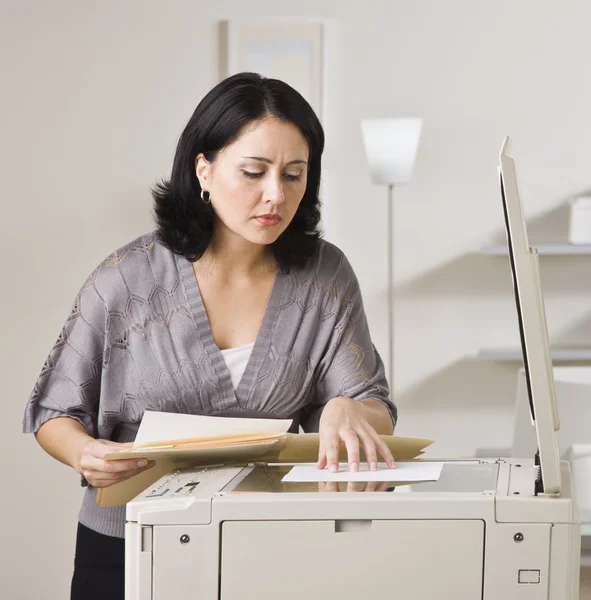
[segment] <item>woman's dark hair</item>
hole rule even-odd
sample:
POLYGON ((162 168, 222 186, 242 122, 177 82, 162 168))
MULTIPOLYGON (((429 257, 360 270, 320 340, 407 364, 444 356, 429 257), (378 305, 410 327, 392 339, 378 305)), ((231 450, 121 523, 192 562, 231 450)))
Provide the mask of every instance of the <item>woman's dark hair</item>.
POLYGON ((177 146, 170 179, 154 185, 152 192, 155 203, 154 214, 160 241, 172 251, 185 257, 192 262, 201 257, 210 243, 213 232, 213 212, 211 206, 201 201, 201 186, 196 175, 195 160, 198 153, 203 153, 207 161, 213 162, 220 151, 237 139, 248 124, 269 116, 295 125, 301 131, 309 146, 307 185, 303 198, 293 219, 281 236, 272 244, 271 248, 281 270, 287 272, 293 267, 302 267, 315 251, 320 237, 320 202, 318 197, 321 174, 321 157, 324 146, 324 134, 321 124, 308 102, 293 88, 281 81, 264 77, 255 73, 239 73, 225 79, 216 85, 200 102, 182 133, 177 146))

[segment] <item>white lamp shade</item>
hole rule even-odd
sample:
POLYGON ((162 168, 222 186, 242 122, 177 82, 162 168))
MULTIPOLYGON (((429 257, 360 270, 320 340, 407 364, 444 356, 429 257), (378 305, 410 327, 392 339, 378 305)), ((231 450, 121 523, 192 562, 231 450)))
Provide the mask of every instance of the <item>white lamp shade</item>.
POLYGON ((362 133, 366 156, 370 169, 373 182, 380 184, 403 184, 409 182, 412 174, 421 133, 423 119, 417 118, 402 118, 396 119, 385 118, 381 119, 365 119, 361 120, 362 133))

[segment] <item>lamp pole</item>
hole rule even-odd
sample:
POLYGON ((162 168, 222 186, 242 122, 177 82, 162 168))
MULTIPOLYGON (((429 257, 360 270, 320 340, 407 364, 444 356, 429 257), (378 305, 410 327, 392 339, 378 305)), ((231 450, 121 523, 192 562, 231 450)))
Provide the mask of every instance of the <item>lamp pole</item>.
POLYGON ((361 119, 363 143, 374 184, 388 185, 387 232, 388 305, 387 309, 388 343, 388 358, 384 362, 386 374, 390 390, 390 396, 394 396, 395 351, 394 347, 395 319, 394 302, 395 298, 394 283, 394 206, 393 194, 395 185, 404 184, 410 181, 419 143, 423 122, 423 118, 379 118, 375 119, 361 119))
POLYGON ((387 261, 388 279, 388 358, 389 362, 388 367, 388 382, 390 389, 390 398, 393 399, 394 395, 394 302, 393 251, 393 196, 394 184, 390 183, 388 186, 388 213, 387 217, 388 229, 388 247, 387 251, 388 257, 387 261))

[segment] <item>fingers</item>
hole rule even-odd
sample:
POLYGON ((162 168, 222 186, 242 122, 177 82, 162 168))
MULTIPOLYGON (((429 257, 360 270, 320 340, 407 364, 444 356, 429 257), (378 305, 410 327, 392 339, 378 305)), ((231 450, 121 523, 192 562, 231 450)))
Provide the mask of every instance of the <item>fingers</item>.
POLYGON ((373 481, 369 481, 365 487, 365 492, 374 492, 377 490, 378 486, 378 482, 373 481))
POLYGON ((138 459, 110 460, 102 461, 104 466, 103 468, 105 472, 121 473, 146 467, 148 463, 147 459, 142 458, 138 459))
POLYGON ((328 436, 320 441, 319 454, 317 468, 322 469, 326 467, 332 472, 338 472, 339 456, 341 441, 346 445, 349 468, 350 472, 358 472, 360 462, 360 444, 363 448, 368 467, 372 472, 378 469, 378 453, 381 455, 389 468, 395 468, 395 462, 389 447, 373 429, 360 427, 357 431, 350 429, 339 431, 335 429, 329 432, 328 436))
POLYGON ((332 481, 328 482, 324 482, 324 487, 323 491, 328 492, 339 492, 338 482, 332 481))
POLYGON ((395 468, 395 461, 393 456, 389 448, 385 442, 380 438, 379 434, 375 433, 374 438, 376 448, 379 453, 383 458, 389 468, 391 469, 395 468))
POLYGON ((360 456, 360 448, 358 435, 351 429, 347 429, 340 435, 346 447, 349 467, 350 472, 356 472, 359 470, 360 456))
POLYGON ((333 430, 326 441, 324 447, 326 459, 326 464, 330 472, 338 472, 339 464, 339 457, 341 440, 336 430, 333 430))
POLYGON ((120 473, 145 467, 147 463, 146 459, 103 460, 103 459, 94 455, 83 455, 80 461, 80 467, 84 470, 97 471, 109 473, 120 473))
POLYGON ((317 464, 317 468, 320 469, 324 469, 327 465, 327 459, 323 441, 322 437, 319 442, 319 455, 317 464))
POLYGON ((129 442, 125 443, 117 443, 117 448, 114 450, 115 452, 120 451, 124 451, 133 448, 134 444, 134 442, 129 442))
POLYGON ((347 492, 359 492, 364 491, 365 487, 365 482, 357 482, 349 481, 351 482, 347 482, 346 491, 347 492))
POLYGON ((360 446, 363 449, 369 470, 374 471, 378 470, 378 462, 382 457, 389 469, 395 468, 394 458, 388 446, 365 418, 356 415, 352 405, 347 405, 349 412, 345 411, 342 406, 335 404, 335 408, 340 407, 340 411, 324 412, 320 424, 320 442, 317 468, 322 469, 327 468, 332 472, 338 472, 339 456, 341 443, 345 444, 350 472, 359 472, 360 460, 360 446))
MULTIPOLYGON (((374 471, 378 470, 378 453, 382 456, 389 469, 395 468, 395 462, 392 453, 387 445, 372 427, 360 429, 357 434, 364 451, 369 470, 374 471)), ((349 464, 352 462, 350 457, 349 464)))
POLYGON ((326 467, 332 472, 338 472, 339 468, 339 459, 341 442, 345 443, 349 460, 349 470, 358 470, 359 458, 359 445, 356 434, 351 430, 345 431, 340 433, 335 429, 331 429, 324 438, 321 438, 319 446, 319 458, 317 464, 317 468, 322 469, 326 467), (351 466, 355 463, 356 467, 351 466))
POLYGON ((92 442, 85 447, 83 454, 87 454, 95 457, 101 459, 107 454, 124 451, 130 449, 133 445, 133 443, 118 443, 100 439, 92 442))
POLYGON ((369 470, 376 471, 378 465, 376 447, 376 441, 369 431, 365 430, 361 430, 359 434, 359 438, 363 447, 365 455, 369 470))
POLYGON ((391 485, 389 482, 383 482, 370 481, 366 482, 347 482, 346 492, 384 492, 388 490, 391 485))
POLYGON ((318 491, 321 492, 337 492, 339 491, 337 482, 326 482, 320 481, 322 482, 318 482, 318 491))
POLYGON ((133 445, 132 443, 121 444, 104 440, 97 440, 85 447, 79 461, 79 470, 89 483, 95 487, 106 487, 127 479, 143 471, 152 467, 155 463, 144 458, 115 460, 104 460, 103 457, 110 452, 124 450, 133 445))
POLYGON ((126 480, 154 466, 154 462, 150 461, 145 467, 126 471, 124 472, 111 473, 103 471, 83 471, 83 474, 87 480, 93 487, 102 488, 107 487, 126 480))

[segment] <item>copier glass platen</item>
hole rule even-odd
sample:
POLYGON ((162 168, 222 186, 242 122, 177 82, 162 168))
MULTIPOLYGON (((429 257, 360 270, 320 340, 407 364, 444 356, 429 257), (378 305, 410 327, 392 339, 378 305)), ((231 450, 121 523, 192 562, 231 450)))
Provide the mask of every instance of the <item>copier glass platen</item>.
POLYGON ((166 475, 126 506, 126 600, 169 600, 173 598, 208 600, 274 600, 387 598, 473 600, 575 600, 579 598, 580 528, 577 510, 572 500, 569 463, 558 461, 555 436, 558 422, 536 251, 529 248, 512 160, 507 155, 507 139, 501 151, 501 189, 532 418, 538 443, 525 458, 446 460, 439 481, 407 484, 386 482, 366 484, 281 483, 289 465, 246 465, 186 468, 166 475))

